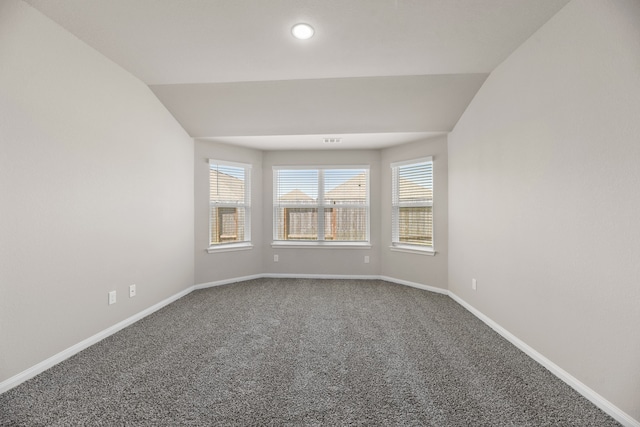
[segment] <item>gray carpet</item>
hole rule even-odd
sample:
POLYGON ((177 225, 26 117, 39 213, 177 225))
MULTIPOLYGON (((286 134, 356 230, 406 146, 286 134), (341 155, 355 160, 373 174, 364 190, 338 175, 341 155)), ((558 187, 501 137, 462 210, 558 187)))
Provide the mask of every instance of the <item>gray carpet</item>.
POLYGON ((0 425, 5 426, 169 426, 186 425, 209 426, 353 425, 382 426, 618 426, 616 422, 478 320, 448 297, 381 281, 261 279, 191 293, 185 297, 0 396, 0 425))

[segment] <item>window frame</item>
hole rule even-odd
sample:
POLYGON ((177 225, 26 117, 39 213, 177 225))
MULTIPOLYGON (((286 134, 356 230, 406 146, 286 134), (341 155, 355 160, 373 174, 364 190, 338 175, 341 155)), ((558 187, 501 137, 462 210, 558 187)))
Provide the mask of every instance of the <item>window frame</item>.
POLYGON ((273 190, 272 199, 272 247, 319 248, 325 247, 330 248, 371 248, 371 203, 370 192, 371 186, 370 165, 285 165, 272 167, 273 190), (324 189, 325 183, 324 174, 325 170, 363 170, 366 177, 366 199, 364 204, 344 204, 339 206, 343 208, 364 208, 366 213, 365 240, 352 241, 348 240, 325 240, 326 234, 325 210, 335 208, 325 202, 325 193, 324 189), (318 196, 316 203, 288 203, 282 204, 278 203, 278 174, 280 170, 292 171, 301 170, 318 172, 317 192, 318 196), (278 215, 277 210, 281 208, 296 209, 317 209, 317 240, 300 239, 296 240, 284 240, 278 239, 278 215))
POLYGON ((416 253, 426 255, 435 255, 435 232, 434 209, 434 168, 433 155, 424 157, 401 161, 391 163, 391 224, 391 244, 390 249, 393 251, 416 253), (432 225, 431 245, 423 245, 415 243, 405 242, 400 241, 399 230, 399 213, 401 207, 431 207, 432 225), (414 166, 431 163, 431 185, 432 195, 431 200, 427 200, 419 202, 412 202, 408 203, 399 201, 399 182, 398 178, 401 167, 414 166))
POLYGON ((253 248, 251 232, 251 194, 252 164, 214 159, 209 159, 208 164, 209 171, 208 186, 209 199, 208 218, 209 225, 208 230, 208 253, 243 250, 249 249, 253 248), (244 195, 243 200, 235 203, 229 202, 218 203, 211 200, 211 170, 214 165, 244 169, 244 195), (235 208, 237 216, 237 208, 244 208, 244 223, 243 228, 244 239, 217 243, 212 242, 212 221, 214 208, 235 208))

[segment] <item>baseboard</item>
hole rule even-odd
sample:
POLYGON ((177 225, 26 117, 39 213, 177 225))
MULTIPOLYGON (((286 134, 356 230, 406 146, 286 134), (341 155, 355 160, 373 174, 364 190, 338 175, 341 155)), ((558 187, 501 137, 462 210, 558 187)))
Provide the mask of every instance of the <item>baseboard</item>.
POLYGON ((30 379, 50 368, 111 335, 147 316, 193 291, 194 286, 192 286, 142 311, 100 332, 64 350, 24 371, 17 374, 0 383, 0 394, 5 392, 30 379))
POLYGON ((636 420, 593 390, 567 372, 498 324, 451 291, 448 291, 449 296, 479 319, 530 357, 539 363, 564 382, 590 401, 596 406, 626 427, 640 427, 640 422, 636 420))
POLYGON ((316 274, 290 274, 268 273, 261 273, 263 274, 258 274, 233 278, 198 284, 194 286, 194 290, 198 290, 235 283, 245 281, 263 278, 286 278, 309 279, 350 279, 373 280, 379 279, 380 276, 348 275, 316 274))
POLYGON ((261 277, 268 278, 287 278, 310 279, 336 279, 351 280, 349 279, 358 280, 377 280, 381 277, 377 275, 348 275, 326 274, 294 274, 266 273, 261 275, 261 277))
POLYGON ((448 295, 448 290, 418 283, 390 277, 378 275, 346 275, 324 274, 289 274, 269 273, 261 274, 261 277, 270 278, 287 278, 310 279, 327 279, 358 280, 380 280, 403 285, 441 294, 448 295))
POLYGON ((206 289, 207 288, 219 286, 245 281, 262 278, 262 277, 266 277, 262 274, 258 274, 254 275, 251 275, 221 280, 217 281, 209 282, 198 284, 194 286, 194 290, 206 289))
POLYGON ((378 276, 379 279, 385 281, 403 285, 440 294, 449 295, 449 291, 445 289, 440 288, 408 281, 394 278, 385 276, 378 276))

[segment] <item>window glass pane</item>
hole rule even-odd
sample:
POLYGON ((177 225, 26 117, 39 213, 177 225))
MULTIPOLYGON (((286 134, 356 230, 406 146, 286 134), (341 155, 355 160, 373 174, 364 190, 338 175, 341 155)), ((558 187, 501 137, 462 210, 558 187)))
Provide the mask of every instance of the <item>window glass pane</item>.
POLYGON ((433 242, 433 220, 432 207, 399 207, 398 223, 399 241, 403 243, 432 246, 433 242))
POLYGON ((399 167, 398 174, 398 192, 399 202, 407 202, 432 201, 433 197, 432 162, 419 164, 410 165, 399 167))
POLYGON ((276 228, 277 240, 318 240, 318 208, 276 208, 276 228))
POLYGON ((245 172, 244 168, 221 165, 212 165, 210 169, 210 199, 212 202, 231 203, 244 203, 245 199, 245 172))
POLYGON ((231 165, 216 161, 210 159, 210 172, 209 176, 210 194, 210 245, 217 245, 227 243, 250 241, 250 203, 251 199, 250 190, 250 165, 244 165, 239 164, 231 165))
POLYGON ((316 204, 318 196, 318 170, 277 170, 276 202, 278 205, 287 204, 316 204))
POLYGON ((328 169, 324 171, 324 201, 325 205, 348 204, 367 204, 367 185, 368 179, 367 174, 367 170, 359 169, 328 169))
POLYGON ((245 208, 241 207, 212 207, 211 212, 211 244, 215 244, 241 241, 245 241, 245 208))
POLYGON ((426 161, 416 160, 416 163, 408 164, 392 165, 392 244, 400 244, 418 245, 433 248, 433 164, 430 159, 426 161))
POLYGON ((336 241, 367 241, 367 236, 368 208, 343 208, 337 207, 335 208, 325 209, 325 240, 336 241))

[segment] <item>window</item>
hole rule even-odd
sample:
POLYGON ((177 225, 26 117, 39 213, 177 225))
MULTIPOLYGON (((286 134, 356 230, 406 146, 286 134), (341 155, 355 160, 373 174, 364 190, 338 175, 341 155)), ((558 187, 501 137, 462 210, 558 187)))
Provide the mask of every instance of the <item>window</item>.
POLYGON ((321 168, 301 167, 274 167, 274 241, 321 242, 369 242, 369 168, 361 166, 354 167, 325 167, 321 168))
POLYGON ((431 156, 419 159, 391 164, 392 172, 392 247, 433 252, 433 164, 431 156))
POLYGON ((251 165, 238 163, 210 160, 209 165, 210 201, 210 248, 227 247, 231 244, 235 244, 243 242, 250 242, 251 238, 250 228, 251 210, 251 193, 250 189, 251 173, 251 165))

